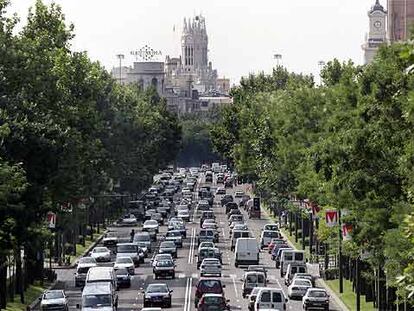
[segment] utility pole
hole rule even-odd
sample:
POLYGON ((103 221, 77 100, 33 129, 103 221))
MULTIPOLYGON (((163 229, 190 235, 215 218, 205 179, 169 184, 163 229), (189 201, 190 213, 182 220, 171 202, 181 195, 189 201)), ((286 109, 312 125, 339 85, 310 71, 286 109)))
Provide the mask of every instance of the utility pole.
POLYGON ((119 60, 119 83, 122 84, 122 61, 125 57, 124 54, 117 54, 116 56, 119 60))
POLYGON ((360 278, 361 274, 360 273, 360 257, 359 255, 356 259, 355 272, 356 298, 356 311, 360 311, 360 282, 361 284, 360 278))
POLYGON ((342 210, 338 209, 338 215, 339 233, 339 243, 338 256, 339 276, 339 292, 342 293, 343 293, 343 280, 342 253, 342 232, 341 215, 341 211, 342 210))

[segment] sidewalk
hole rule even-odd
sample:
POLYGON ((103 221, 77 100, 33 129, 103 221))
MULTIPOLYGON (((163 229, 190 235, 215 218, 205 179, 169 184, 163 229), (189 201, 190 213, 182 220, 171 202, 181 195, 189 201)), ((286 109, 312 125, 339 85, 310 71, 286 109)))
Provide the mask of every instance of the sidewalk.
MULTIPOLYGON (((76 267, 78 260, 88 254, 95 246, 101 242, 106 232, 106 229, 102 234, 98 236, 98 238, 94 241, 78 256, 74 258, 72 258, 72 262, 68 265, 64 265, 60 266, 56 263, 52 263, 52 269, 58 269, 56 270, 65 269, 72 269, 76 267)), ((40 299, 41 295, 35 299, 29 306, 30 306, 30 310, 36 310, 40 303, 40 299)), ((48 290, 56 288, 59 283, 59 280, 55 280, 47 289, 48 290)), ((50 267, 48 263, 47 268, 49 268, 50 267)), ((46 269, 46 264, 45 267, 46 269)))
MULTIPOLYGON (((316 285, 319 287, 324 287, 327 291, 330 296, 341 309, 341 310, 346 311, 350 311, 349 309, 343 302, 339 297, 326 283, 323 279, 324 278, 318 278, 316 281, 316 285)), ((295 245, 291 242, 287 235, 282 231, 280 231, 283 237, 284 237, 288 244, 290 246, 294 249, 297 249, 295 245)), ((266 218, 271 219, 276 222, 278 222, 278 220, 271 216, 269 214, 267 209, 262 208, 262 210, 263 214, 266 218)))
MULTIPOLYGON (((325 288, 330 296, 341 309, 341 310, 346 311, 350 311, 349 309, 339 297, 326 283, 323 279, 324 278, 318 278, 316 281, 317 286, 325 288)), ((275 222, 278 223, 278 219, 275 219, 273 216, 269 215, 268 210, 262 206, 262 209, 261 207, 263 218, 265 218, 270 219, 275 222)), ((290 246, 294 249, 298 249, 282 231, 280 231, 282 235, 290 246)), ((239 185, 244 188, 244 191, 253 197, 253 195, 250 189, 250 185, 246 184, 242 184, 244 185, 239 185)))

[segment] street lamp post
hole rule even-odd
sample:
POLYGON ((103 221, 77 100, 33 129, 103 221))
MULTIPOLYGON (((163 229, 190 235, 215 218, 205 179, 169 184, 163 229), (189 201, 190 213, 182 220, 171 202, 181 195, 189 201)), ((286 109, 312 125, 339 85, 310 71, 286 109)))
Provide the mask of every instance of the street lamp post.
POLYGON ((119 82, 122 83, 122 61, 125 57, 124 54, 118 54, 116 55, 119 60, 119 82))
POLYGON ((282 59, 282 55, 280 54, 274 54, 274 59, 275 59, 277 63, 277 67, 279 67, 281 59, 282 59))
POLYGON ((339 275, 339 293, 343 293, 343 280, 342 253, 342 230, 341 215, 341 211, 342 210, 338 209, 338 214, 339 234, 339 242, 338 257, 339 275))

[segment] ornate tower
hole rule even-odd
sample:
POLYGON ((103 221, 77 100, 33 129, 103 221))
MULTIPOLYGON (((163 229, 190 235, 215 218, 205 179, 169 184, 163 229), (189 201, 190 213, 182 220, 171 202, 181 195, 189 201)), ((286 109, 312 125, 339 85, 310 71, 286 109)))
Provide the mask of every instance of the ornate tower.
POLYGON ((207 68, 208 64, 208 38, 206 30, 206 26, 204 17, 200 16, 196 16, 194 19, 184 20, 184 25, 181 43, 182 49, 182 64, 185 72, 193 72, 198 70, 207 68))
POLYGON ((380 45, 386 42, 387 30, 386 23, 387 13, 383 6, 379 2, 379 0, 376 0, 375 4, 368 13, 369 21, 370 19, 369 28, 369 32, 366 37, 366 41, 362 47, 364 51, 364 60, 366 64, 372 61, 380 45))

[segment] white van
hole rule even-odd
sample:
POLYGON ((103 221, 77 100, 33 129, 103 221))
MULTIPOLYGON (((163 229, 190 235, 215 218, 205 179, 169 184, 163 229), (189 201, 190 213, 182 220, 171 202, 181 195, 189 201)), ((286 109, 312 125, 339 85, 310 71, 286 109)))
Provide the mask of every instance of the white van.
POLYGON ((305 251, 295 250, 284 250, 281 255, 280 264, 280 276, 283 278, 287 270, 289 264, 297 263, 301 263, 306 264, 305 251))
POLYGON ((114 288, 118 288, 117 285, 117 280, 114 268, 112 267, 94 267, 90 268, 87 274, 85 282, 85 285, 89 285, 91 283, 104 283, 106 282, 111 283, 114 288))
POLYGON ((238 238, 236 242, 235 249, 235 267, 238 267, 240 265, 259 265, 259 252, 260 252, 258 244, 255 238, 238 238))
POLYGON ((236 243, 237 239, 242 238, 249 238, 250 236, 250 232, 247 230, 235 230, 232 232, 231 239, 231 250, 232 252, 235 248, 236 243))
POLYGON ((79 304, 75 305, 79 309, 80 307, 82 311, 93 311, 91 310, 113 311, 117 310, 118 304, 118 298, 115 292, 111 283, 107 282, 105 283, 90 283, 85 286, 82 292, 82 300, 81 305, 79 304))
POLYGON ((286 303, 289 302, 281 288, 273 288, 265 287, 260 289, 256 297, 256 300, 254 306, 255 311, 264 309, 271 310, 286 310, 286 303))

